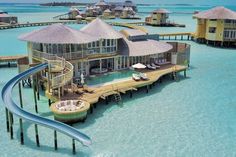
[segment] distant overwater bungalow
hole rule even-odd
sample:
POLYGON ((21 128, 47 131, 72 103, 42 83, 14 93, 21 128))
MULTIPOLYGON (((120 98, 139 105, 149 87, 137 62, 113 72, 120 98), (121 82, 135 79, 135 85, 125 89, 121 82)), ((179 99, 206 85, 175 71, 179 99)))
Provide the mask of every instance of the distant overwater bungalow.
POLYGON ((148 25, 154 26, 169 27, 185 27, 185 25, 178 24, 173 22, 171 22, 168 20, 170 12, 171 11, 169 11, 165 9, 156 9, 158 10, 153 11, 150 16, 146 17, 145 19, 145 23, 148 25))
POLYGON ((216 46, 235 46, 236 44, 236 12, 231 10, 224 7, 216 7, 209 10, 198 13, 192 16, 197 20, 197 29, 195 35, 196 40, 199 42, 208 44, 216 46))

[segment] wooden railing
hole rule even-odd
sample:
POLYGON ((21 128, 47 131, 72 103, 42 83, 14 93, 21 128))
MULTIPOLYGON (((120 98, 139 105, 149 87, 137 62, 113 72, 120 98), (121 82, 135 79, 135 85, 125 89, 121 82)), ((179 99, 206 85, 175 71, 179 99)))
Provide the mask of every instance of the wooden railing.
POLYGON ((33 50, 33 54, 32 52, 33 57, 41 61, 41 62, 45 62, 49 63, 50 72, 51 71, 52 71, 57 68, 57 69, 61 69, 62 72, 63 73, 56 76, 51 79, 51 88, 53 89, 57 88, 62 87, 68 83, 73 79, 73 70, 74 68, 72 64, 64 59, 64 58, 56 56, 57 55, 49 54, 44 52, 36 51, 38 50, 33 50))

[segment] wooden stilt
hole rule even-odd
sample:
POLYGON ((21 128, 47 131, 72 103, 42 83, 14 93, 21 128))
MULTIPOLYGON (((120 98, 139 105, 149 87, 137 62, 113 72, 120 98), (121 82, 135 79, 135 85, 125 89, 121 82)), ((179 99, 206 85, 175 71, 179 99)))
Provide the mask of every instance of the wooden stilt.
POLYGON ((23 127, 23 123, 21 118, 19 119, 20 127, 20 133, 21 145, 24 145, 24 138, 23 127))
POLYGON ((107 96, 105 100, 106 101, 106 105, 110 104, 109 103, 108 98, 107 96))
POLYGON ((6 122, 7 132, 11 131, 10 130, 9 121, 9 117, 8 110, 9 109, 5 108, 6 118, 6 122))
POLYGON ((9 113, 10 123, 10 138, 13 139, 13 115, 10 111, 9 113))
POLYGON ((131 89, 130 94, 130 98, 134 97, 133 96, 133 93, 131 89))
MULTIPOLYGON (((20 127, 20 133, 21 145, 24 145, 24 138, 23 127, 23 123, 21 118, 19 119, 20 127)), ((19 92, 20 102, 20 107, 23 108, 23 101, 22 96, 21 83, 18 84, 19 88, 19 92)))
POLYGON ((94 108, 98 107, 97 106, 96 102, 94 105, 93 103, 94 108))
POLYGON ((90 108, 90 112, 92 115, 93 111, 93 105, 91 105, 90 108))
POLYGON ((75 141, 76 140, 72 139, 72 150, 73 154, 76 154, 75 141))
POLYGON ((34 96, 35 110, 37 114, 38 112, 37 102, 36 93, 36 88, 35 79, 33 79, 33 90, 34 96))
POLYGON ((35 81, 36 85, 36 89, 37 99, 40 100, 39 89, 39 81, 38 74, 36 74, 36 78, 35 81))
POLYGON ((184 70, 184 77, 186 78, 187 77, 186 74, 186 70, 184 70))
POLYGON ((39 138, 38 131, 38 127, 36 123, 35 125, 35 134, 37 147, 40 147, 39 138))
POLYGON ((50 108, 51 105, 51 99, 48 99, 48 104, 50 108))
POLYGON ((148 84, 146 87, 146 93, 149 93, 148 84))
POLYGON ((8 63, 8 67, 12 66, 11 65, 9 61, 8 63))
POLYGON ((54 130, 54 147, 56 151, 58 149, 57 138, 57 132, 58 131, 54 130))

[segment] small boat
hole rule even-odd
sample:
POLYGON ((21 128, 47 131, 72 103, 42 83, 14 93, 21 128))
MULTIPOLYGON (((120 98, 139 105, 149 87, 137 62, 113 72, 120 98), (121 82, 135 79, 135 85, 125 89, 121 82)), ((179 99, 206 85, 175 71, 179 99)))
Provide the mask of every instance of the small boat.
POLYGON ((137 74, 132 74, 132 78, 136 81, 142 80, 141 79, 141 77, 137 74))
POLYGON ((145 73, 140 73, 139 76, 140 76, 142 80, 148 80, 147 74, 145 73))

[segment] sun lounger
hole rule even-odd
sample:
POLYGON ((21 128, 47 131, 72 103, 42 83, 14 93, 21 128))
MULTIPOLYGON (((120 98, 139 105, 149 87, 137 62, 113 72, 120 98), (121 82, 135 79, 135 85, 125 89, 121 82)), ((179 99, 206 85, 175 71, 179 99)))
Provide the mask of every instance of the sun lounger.
POLYGON ((146 74, 147 73, 140 73, 139 76, 140 76, 142 80, 148 80, 148 78, 146 74))
POLYGON ((132 74, 132 78, 136 81, 139 81, 141 79, 139 75, 137 74, 132 74))
POLYGON ((161 68, 160 67, 159 65, 156 65, 153 63, 150 65, 154 67, 157 69, 161 68))
POLYGON ((156 70, 156 67, 154 67, 149 64, 148 63, 147 68, 151 70, 156 70))

